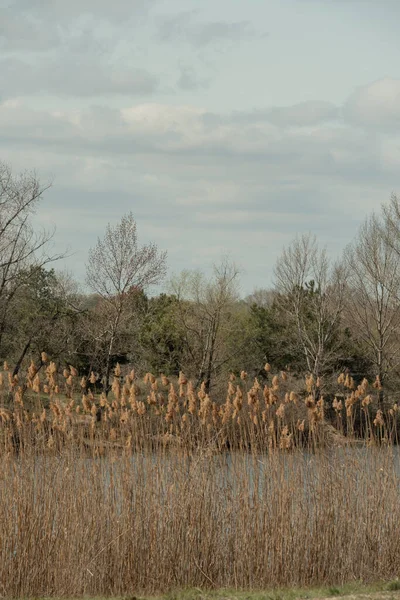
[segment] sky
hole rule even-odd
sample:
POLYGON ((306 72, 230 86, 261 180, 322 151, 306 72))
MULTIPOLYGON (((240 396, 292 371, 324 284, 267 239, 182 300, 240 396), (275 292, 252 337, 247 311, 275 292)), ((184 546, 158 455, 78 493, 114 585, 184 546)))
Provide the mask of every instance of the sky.
POLYGON ((117 0, 0 0, 0 160, 12 166, 15 172, 34 169, 43 183, 53 183, 42 199, 36 219, 38 226, 57 227, 53 242, 56 252, 69 247, 69 257, 61 264, 83 282, 88 251, 103 234, 107 223, 116 224, 130 210, 137 221, 139 243, 153 242, 168 253, 169 275, 185 269, 201 269, 210 274, 212 265, 227 256, 241 268, 241 293, 272 286, 275 260, 296 234, 312 231, 333 258, 351 241, 363 219, 400 189, 400 71, 399 0, 117 0))

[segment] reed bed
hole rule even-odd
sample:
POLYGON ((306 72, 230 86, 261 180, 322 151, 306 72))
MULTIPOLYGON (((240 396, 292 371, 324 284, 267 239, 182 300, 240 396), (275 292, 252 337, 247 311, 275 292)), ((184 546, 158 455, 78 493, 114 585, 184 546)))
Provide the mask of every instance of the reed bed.
POLYGON ((117 365, 112 394, 98 394, 96 374, 81 378, 73 367, 58 373, 56 366, 43 357, 44 369, 32 363, 23 377, 13 377, 6 364, 2 379, 3 407, 0 412, 0 594, 7 597, 152 594, 183 587, 257 589, 286 586, 336 585, 354 581, 391 580, 400 572, 400 459, 397 447, 396 407, 378 408, 379 383, 355 385, 349 376, 339 376, 338 393, 328 406, 321 393, 322 383, 308 377, 303 390, 290 391, 290 378, 284 373, 269 377, 267 385, 248 381, 245 373, 229 381, 226 399, 219 403, 212 400, 201 386, 197 391, 182 373, 176 382, 149 374, 139 380, 132 371, 123 374, 117 365))

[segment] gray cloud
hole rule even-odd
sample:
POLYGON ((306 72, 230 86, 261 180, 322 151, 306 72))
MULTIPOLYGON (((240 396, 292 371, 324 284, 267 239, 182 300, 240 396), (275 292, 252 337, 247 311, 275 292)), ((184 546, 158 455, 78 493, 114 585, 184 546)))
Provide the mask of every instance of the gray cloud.
POLYGON ((10 52, 17 51, 40 52, 46 51, 50 48, 57 46, 59 43, 59 35, 55 30, 49 27, 43 27, 41 22, 31 16, 24 14, 20 14, 10 9, 0 9, 0 47, 3 51, 10 52))
POLYGON ((188 66, 180 66, 180 73, 179 77, 177 81, 177 87, 184 91, 190 91, 202 89, 206 88, 209 84, 209 80, 199 77, 196 71, 192 67, 188 66))
POLYGON ((0 9, 0 46, 3 50, 0 65, 2 76, 0 83, 0 97, 10 97, 37 94, 91 97, 116 94, 133 95, 152 95, 158 88, 158 77, 146 71, 135 57, 137 50, 130 38, 132 34, 140 25, 140 15, 147 12, 153 1, 146 6, 142 1, 115 0, 111 6, 109 2, 87 0, 82 10, 82 3, 75 0, 60 3, 56 0, 42 0, 38 2, 15 0, 6 8, 0 9))
POLYGON ((79 0, 10 0, 6 3, 9 10, 14 11, 20 15, 29 15, 35 18, 49 22, 58 23, 78 20, 87 15, 91 15, 115 23, 125 22, 127 19, 139 17, 148 13, 157 0, 115 0, 111 3, 107 0, 85 0, 84 3, 79 0))
POLYGON ((211 173, 213 166, 229 166, 240 172, 240 162, 245 160, 247 170, 251 164, 280 181, 289 173, 293 176, 330 177, 343 181, 357 178, 364 181, 387 176, 388 171, 397 169, 397 165, 384 160, 381 153, 381 147, 369 133, 348 127, 326 124, 318 127, 301 129, 297 118, 293 127, 290 123, 291 115, 289 110, 289 124, 272 125, 268 120, 253 122, 250 117, 247 123, 242 112, 235 121, 235 114, 225 121, 214 114, 214 126, 203 123, 213 116, 199 109, 151 104, 144 104, 121 111, 97 107, 82 111, 74 111, 55 114, 38 113, 7 103, 0 108, 0 121, 3 135, 15 143, 39 144, 43 147, 57 147, 59 152, 108 157, 139 155, 168 158, 173 164, 176 160, 181 170, 194 162, 211 173))
POLYGON ((219 123, 240 122, 244 124, 260 124, 267 122, 280 127, 309 127, 337 121, 341 118, 341 108, 330 102, 324 101, 308 101, 289 106, 275 107, 250 111, 235 112, 231 115, 205 115, 205 121, 213 125, 216 125, 216 118, 219 118, 219 123))
POLYGON ((174 269, 212 262, 227 250, 237 261, 249 260, 248 290, 255 281, 255 272, 272 264, 282 245, 297 231, 315 230, 326 242, 333 227, 336 231, 334 249, 338 251, 349 239, 364 214, 387 199, 397 184, 400 159, 393 150, 395 138, 388 131, 372 132, 340 118, 341 109, 327 103, 310 103, 279 110, 275 108, 224 115, 189 106, 172 106, 146 103, 121 110, 98 106, 80 110, 34 111, 22 102, 9 101, 0 105, 0 157, 11 161, 15 168, 35 166, 43 178, 54 178, 54 188, 49 195, 51 202, 42 214, 43 224, 60 221, 60 244, 70 239, 75 222, 79 222, 78 250, 82 253, 93 243, 101 227, 127 210, 134 209, 142 239, 153 239, 168 251, 174 269), (207 244, 201 243, 206 229, 207 244), (192 249, 191 258, 187 252, 188 244, 192 249))
POLYGON ((82 56, 80 61, 56 59, 44 60, 39 64, 30 65, 27 61, 16 59, 6 59, 0 60, 0 69, 3 75, 0 81, 0 96, 5 97, 41 94, 90 97, 117 94, 142 95, 153 94, 157 89, 158 81, 154 76, 142 69, 126 67, 122 69, 113 65, 108 65, 96 62, 94 58, 82 56))
POLYGON ((256 31, 252 24, 248 21, 233 22, 217 21, 200 22, 196 19, 197 15, 197 11, 186 11, 179 14, 172 16, 161 17, 158 32, 158 37, 161 41, 168 42, 174 42, 178 41, 187 43, 199 48, 218 42, 237 42, 256 38, 260 37, 260 33, 256 31))

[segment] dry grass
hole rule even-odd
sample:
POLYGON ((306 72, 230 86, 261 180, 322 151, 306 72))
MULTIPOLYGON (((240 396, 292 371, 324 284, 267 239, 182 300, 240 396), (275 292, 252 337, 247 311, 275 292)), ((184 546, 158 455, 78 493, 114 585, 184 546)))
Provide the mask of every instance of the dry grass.
POLYGON ((0 525, 0 594, 7 597, 152 594, 185 587, 198 588, 269 589, 276 586, 336 585, 353 581, 391 580, 400 572, 400 503, 394 427, 395 409, 378 417, 373 394, 365 382, 358 389, 349 381, 340 383, 345 391, 342 409, 337 408, 338 430, 328 429, 324 413, 326 406, 319 396, 319 382, 307 381, 304 395, 290 394, 286 374, 273 379, 267 389, 243 377, 230 383, 225 404, 217 405, 201 390, 195 391, 182 374, 176 386, 147 374, 145 383, 137 381, 132 372, 124 378, 117 368, 112 398, 106 398, 89 393, 87 382, 70 369, 60 376, 50 362, 46 375, 38 375, 32 364, 26 379, 3 384, 4 398, 12 396, 12 404, 1 412, 0 525), (362 420, 363 446, 354 447, 352 434, 357 413, 362 420), (85 393, 81 403, 73 399, 80 385, 85 393), (42 408, 44 386, 51 408, 42 408), (28 410, 28 400, 34 404, 34 411, 28 410))

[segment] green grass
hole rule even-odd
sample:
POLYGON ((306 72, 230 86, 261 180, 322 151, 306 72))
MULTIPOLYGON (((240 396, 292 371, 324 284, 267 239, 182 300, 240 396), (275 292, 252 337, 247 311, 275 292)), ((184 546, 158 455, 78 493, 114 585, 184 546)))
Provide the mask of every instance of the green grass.
MULTIPOLYGON (((336 586, 312 588, 301 588, 275 589, 259 591, 241 591, 225 589, 209 591, 198 589, 186 589, 172 591, 164 595, 154 597, 137 595, 129 595, 121 597, 113 597, 113 600, 314 600, 333 597, 344 597, 348 596, 355 597, 376 599, 383 598, 387 599, 394 598, 399 599, 399 594, 390 594, 390 592, 400 592, 400 580, 396 580, 389 582, 366 585, 361 583, 355 583, 336 586)), ((104 598, 96 597, 89 600, 110 600, 104 598)))
MULTIPOLYGON (((145 598, 138 598, 135 600, 310 600, 322 598, 359 595, 360 596, 372 596, 385 592, 385 598, 392 591, 400 591, 400 581, 396 580, 388 583, 379 583, 367 585, 359 583, 348 584, 341 586, 336 586, 313 588, 294 588, 257 591, 244 591, 226 590, 204 591, 197 589, 175 591, 159 597, 155 599, 145 598)), ((124 599, 126 600, 134 600, 133 597, 124 599)))

